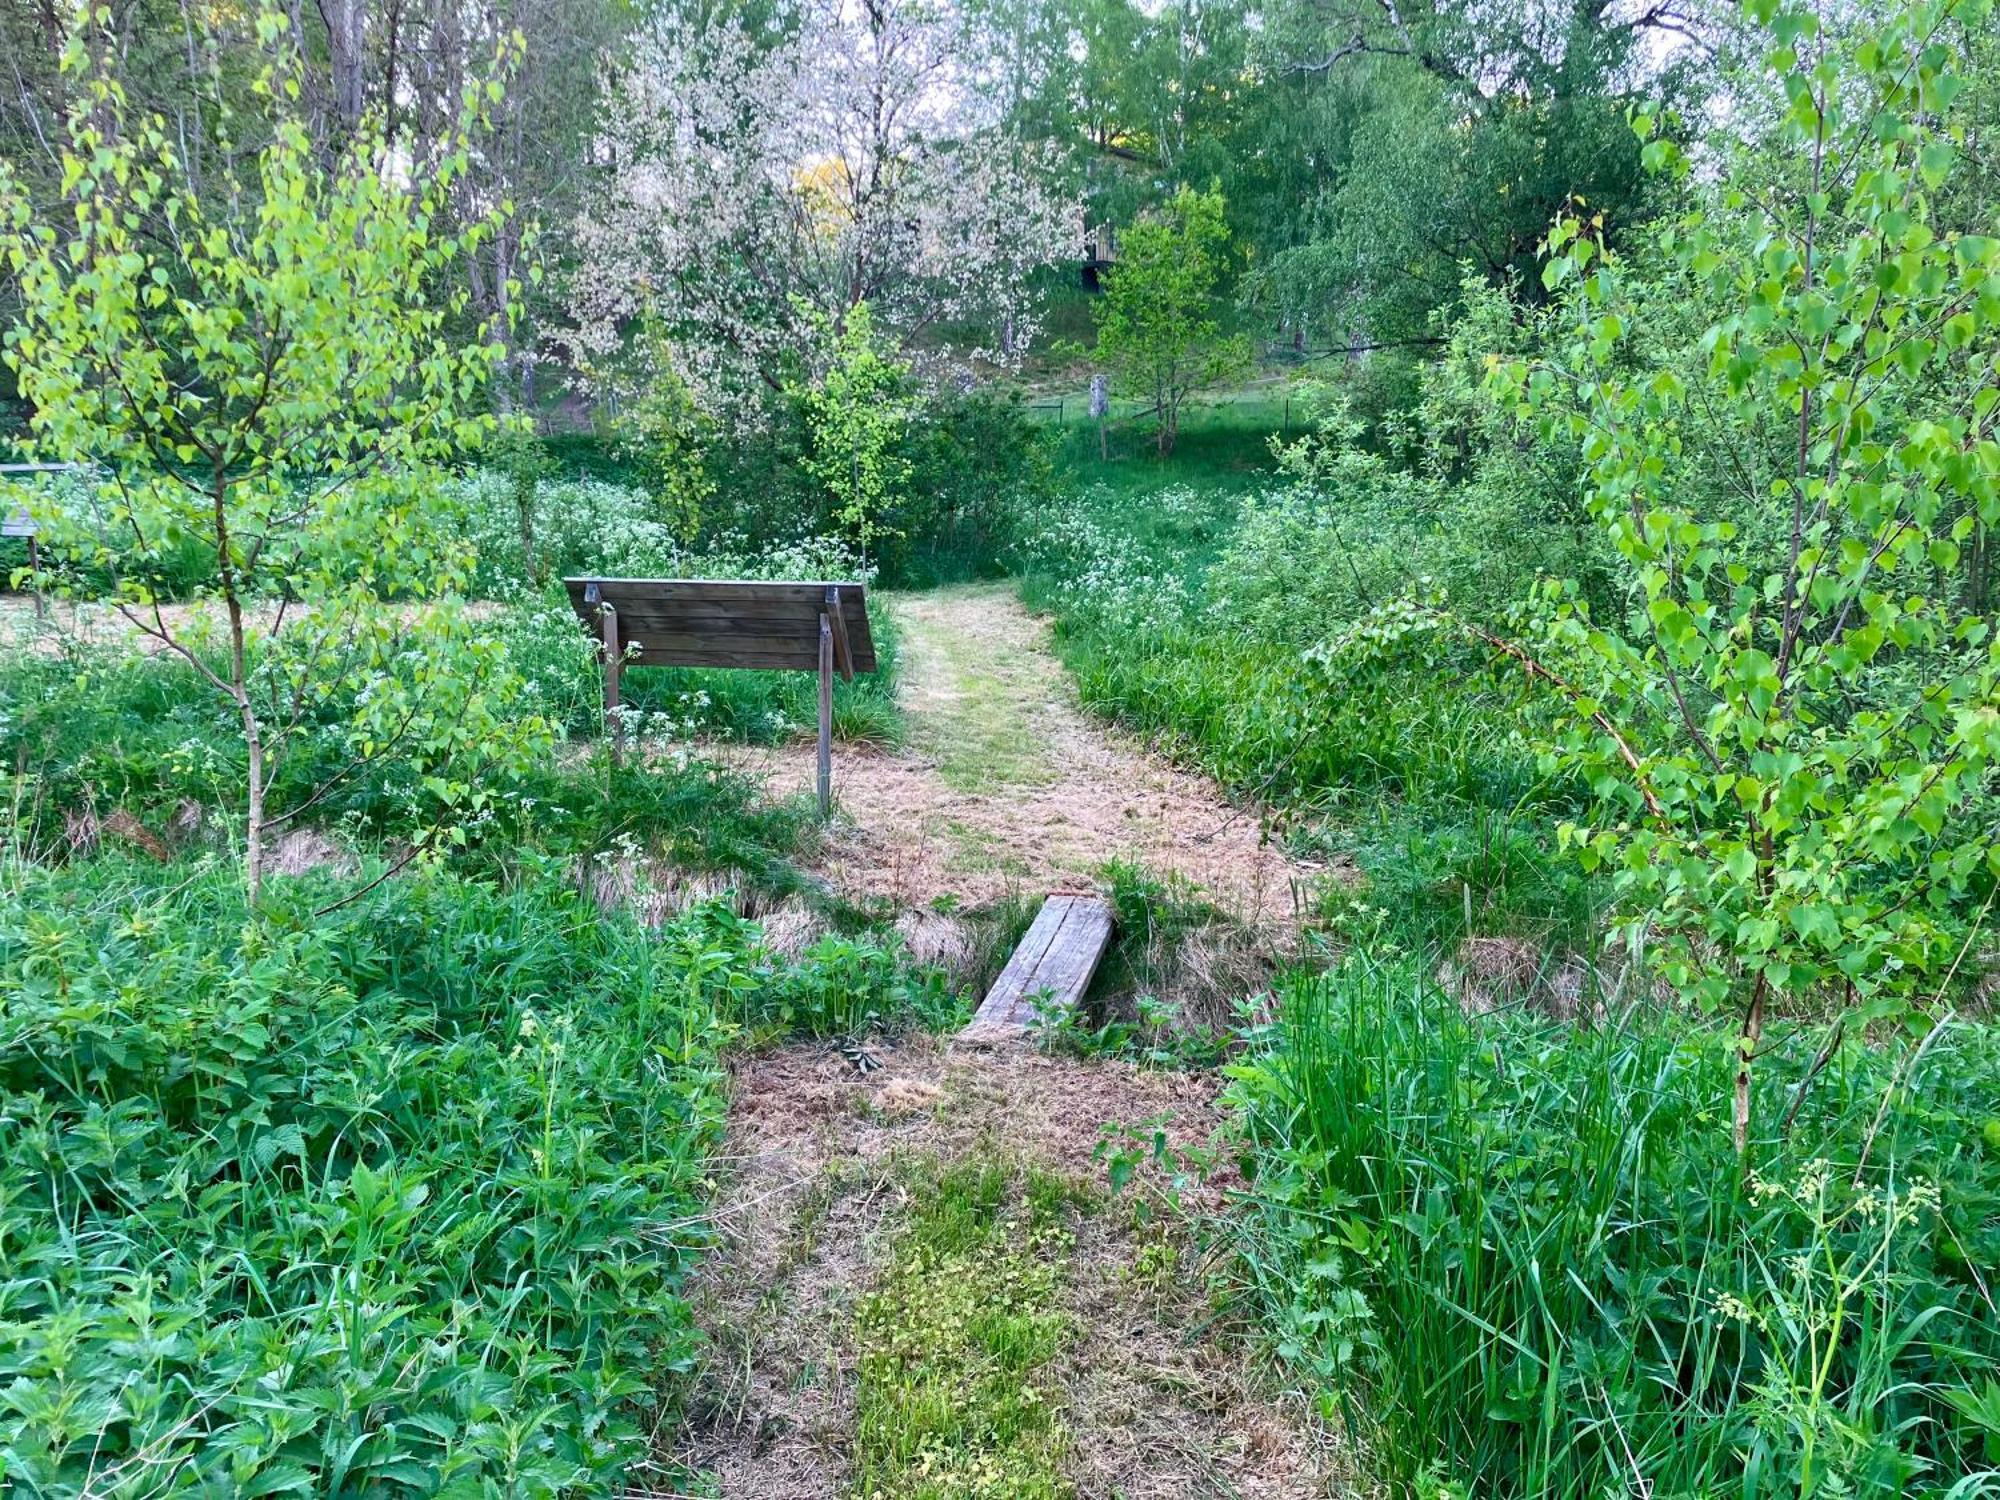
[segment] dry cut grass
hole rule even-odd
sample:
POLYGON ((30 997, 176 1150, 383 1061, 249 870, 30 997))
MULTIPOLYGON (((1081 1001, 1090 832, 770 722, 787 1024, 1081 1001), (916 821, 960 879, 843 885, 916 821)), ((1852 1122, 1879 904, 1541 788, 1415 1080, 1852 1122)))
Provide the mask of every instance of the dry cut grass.
POLYGON ((1225 1152, 1207 1180, 1184 1184, 1177 1209, 1108 1191, 1098 1147, 1112 1121, 1163 1137, 1168 1152, 1202 1156, 1221 1119, 1213 1077, 1049 1057, 1021 1048, 973 1054, 922 1036, 854 1058, 837 1050, 799 1045, 741 1061, 735 1079, 725 1185, 716 1219, 723 1241, 692 1289, 711 1347, 694 1410, 659 1442, 663 1460, 704 1469, 729 1500, 920 1494, 1294 1500, 1348 1492, 1340 1447, 1302 1404, 1286 1396, 1220 1294, 1202 1227, 1217 1225, 1232 1179, 1225 1152))

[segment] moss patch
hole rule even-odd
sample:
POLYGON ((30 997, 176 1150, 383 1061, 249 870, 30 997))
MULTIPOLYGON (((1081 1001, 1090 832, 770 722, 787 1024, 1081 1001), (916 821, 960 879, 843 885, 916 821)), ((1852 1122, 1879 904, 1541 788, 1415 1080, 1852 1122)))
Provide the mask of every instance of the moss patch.
POLYGON ((1083 1200, 1067 1184, 1047 1174, 977 1160, 918 1173, 910 1219, 898 1236, 885 1275, 859 1309, 860 1371, 854 1494, 864 1500, 1064 1500, 1076 1492, 1061 1470, 1071 1440, 1055 1390, 1056 1365, 1077 1334, 1063 1297, 1075 1246, 1074 1219, 1083 1200))

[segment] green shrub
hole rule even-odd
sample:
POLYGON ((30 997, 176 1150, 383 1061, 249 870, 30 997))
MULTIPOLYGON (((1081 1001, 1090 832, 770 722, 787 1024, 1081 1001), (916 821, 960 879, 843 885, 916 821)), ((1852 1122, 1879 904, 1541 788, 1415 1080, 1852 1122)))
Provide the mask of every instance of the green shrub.
POLYGON ((14 1386, 0 1418, 0 1468, 28 1494, 333 1491, 463 1494, 607 1489, 644 1442, 636 1410, 655 1399, 659 1374, 687 1368, 696 1338, 676 1289, 700 1237, 692 1222, 722 1108, 715 1048, 728 1036, 733 994, 755 982, 758 958, 748 945, 716 947, 691 923, 653 943, 633 924, 600 916, 560 884, 535 881, 504 891, 442 876, 398 883, 328 921, 311 919, 313 888, 281 885, 270 924, 250 927, 233 881, 210 872, 162 892, 156 875, 98 863, 29 879, 0 900, 0 1087, 9 1124, 0 1153, 0 1237, 9 1271, 0 1313, 0 1362, 14 1386))
POLYGON ((527 481, 534 539, 533 579, 522 539, 520 480, 501 469, 485 469, 464 477, 455 484, 460 526, 478 556, 472 591, 484 598, 511 598, 534 594, 542 583, 567 576, 686 577, 769 579, 849 578, 861 575, 859 557, 835 538, 790 530, 773 534, 760 546, 724 526, 712 528, 697 542, 690 541, 678 518, 667 515, 645 488, 594 478, 533 478, 527 481))
POLYGON ((998 575, 1004 550, 1015 540, 1015 519, 1048 499, 1054 484, 1049 447, 1029 424, 1019 398, 977 392, 961 395, 933 394, 910 434, 912 478, 906 512, 897 522, 902 535, 884 549, 885 576, 902 587, 926 587, 998 575))
POLYGON ((1990 1029, 1961 1025, 1939 1035, 1920 1059, 1853 1037, 1815 1069, 1814 1039, 1800 1031, 1775 1039, 1756 1085, 1765 1097, 1748 1162, 1740 1166, 1723 1123, 1734 1054, 1729 1029, 1642 1007, 1583 1028, 1513 1012, 1470 1018, 1410 968, 1355 963, 1284 986, 1279 1021, 1253 1036, 1254 1057, 1236 1070, 1255 1174, 1246 1259, 1287 1356, 1302 1365, 1367 1437, 1373 1461, 1405 1492, 1552 1499, 1644 1492, 1657 1496, 2000 1493, 1979 1398, 2000 1346, 1988 1269, 2000 1260, 2000 1127, 1991 1120, 2000 1049, 1990 1029))
MULTIPOLYGON (((592 853, 622 832, 667 840, 686 863, 743 868, 782 888, 796 878, 781 862, 801 834, 796 809, 764 807, 750 782, 700 765, 693 738, 719 736, 771 743, 805 734, 816 721, 816 683, 811 674, 644 668, 627 671, 624 695, 634 714, 627 728, 653 755, 604 784, 609 771, 571 757, 544 758, 485 781, 481 810, 461 823, 454 860, 506 859, 522 842, 573 853, 592 853)), ((194 668, 176 658, 102 647, 76 657, 21 653, 0 667, 0 845, 11 839, 39 858, 67 855, 71 818, 122 809, 156 834, 199 822, 201 845, 220 844, 243 768, 241 736, 214 700, 195 690, 194 668)), ((324 784, 306 816, 315 827, 344 829, 362 841, 407 837, 425 827, 426 794, 411 763, 391 756, 353 769, 337 698, 321 722, 306 725, 270 793, 274 816, 302 806, 324 784)), ((481 624, 521 680, 513 710, 540 717, 576 738, 596 738, 602 729, 602 675, 594 644, 562 596, 495 609, 481 624)), ((901 732, 894 696, 896 645, 892 619, 878 608, 873 615, 879 672, 835 685, 835 730, 843 740, 890 744, 901 732)))
POLYGON ((0 897, 0 1365, 0 1484, 30 1495, 310 1492, 444 1495, 614 1493, 644 1448, 650 1409, 672 1401, 699 1341, 678 1287, 706 1237, 700 1214, 724 1102, 718 1053, 742 1028, 841 1034, 958 1018, 942 980, 905 972, 893 950, 864 940, 827 939, 794 965, 770 960, 754 926, 710 905, 653 934, 580 898, 565 861, 533 858, 506 888, 441 873, 403 877, 330 916, 313 914, 335 889, 325 880, 279 881, 254 925, 228 871, 197 865, 167 872, 106 857, 54 872, 27 870, 0 897))
POLYGON ((832 1037, 863 1037, 872 1032, 895 1031, 912 1025, 938 1031, 963 1023, 967 1009, 944 975, 936 971, 911 972, 896 949, 871 938, 828 934, 806 950, 796 968, 778 978, 757 1001, 752 1016, 784 1033, 832 1037))
POLYGON ((780 406, 769 428, 716 440, 705 454, 699 529, 690 530, 686 494, 669 494, 641 465, 625 461, 598 439, 574 436, 542 440, 536 453, 466 475, 456 483, 464 533, 479 555, 475 594, 510 599, 564 575, 820 578, 869 576, 889 587, 919 587, 992 575, 1023 511, 1046 500, 1052 485, 1049 453, 1015 396, 912 389, 913 412, 889 455, 903 479, 874 516, 866 569, 845 534, 830 493, 807 473, 811 450, 802 407, 780 406), (533 568, 523 542, 523 484, 530 492, 533 568))

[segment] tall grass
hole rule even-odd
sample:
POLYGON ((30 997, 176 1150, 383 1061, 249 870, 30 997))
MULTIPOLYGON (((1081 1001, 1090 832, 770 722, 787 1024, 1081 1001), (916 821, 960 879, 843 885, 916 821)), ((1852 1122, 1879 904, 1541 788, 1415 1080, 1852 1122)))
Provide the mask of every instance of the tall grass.
POLYGON ((266 924, 247 926, 234 874, 208 869, 162 889, 157 873, 100 861, 34 877, 0 904, 0 1101, 10 1125, 0 1152, 0 1234, 9 1267, 0 1348, 16 1396, 0 1413, 0 1463, 28 1495, 199 1492, 438 1493, 444 1482, 533 1493, 605 1485, 642 1447, 639 1407, 653 1398, 652 1372, 687 1360, 695 1335, 675 1288, 702 1235, 693 1227, 722 1104, 715 1048, 729 990, 754 964, 753 951, 676 933, 665 948, 548 884, 500 891, 441 877, 386 889, 333 922, 308 922, 311 891, 266 924))
POLYGON ((1987 1124, 2000 1074, 2000 1043, 1983 1027, 1949 1029, 1914 1066, 1907 1050, 1858 1043, 1836 1051, 1814 1077, 1811 1039, 1794 1035, 1758 1066, 1762 1136, 1739 1167, 1724 1116, 1731 1062, 1725 1033, 1640 1007, 1586 1029, 1515 1014, 1470 1018, 1409 967, 1356 962, 1285 987, 1281 1014, 1236 1077, 1257 1171, 1248 1223, 1248 1265, 1287 1354, 1309 1371, 1365 1438, 1374 1464, 1401 1493, 1520 1497, 2000 1494, 1993 1421, 1976 1417, 1982 1379, 2000 1356, 1992 1271, 2000 1253, 2000 1132, 1987 1124))
POLYGON ((1579 873, 1553 850, 1555 816, 1584 804, 1584 788, 1543 774, 1524 731, 1541 706, 1521 677, 1452 642, 1434 642, 1421 658, 1333 676, 1301 642, 1264 631, 1243 616, 1213 577, 1238 522, 1239 500, 1225 489, 1169 486, 1142 503, 1100 487, 1050 506, 1021 550, 1025 597, 1055 616, 1055 639, 1085 706, 1138 732, 1169 755, 1208 773, 1236 794, 1275 810, 1301 854, 1352 858, 1369 877, 1372 908, 1393 914, 1399 943, 1446 950, 1464 935, 1503 933, 1586 947, 1594 900, 1579 873))

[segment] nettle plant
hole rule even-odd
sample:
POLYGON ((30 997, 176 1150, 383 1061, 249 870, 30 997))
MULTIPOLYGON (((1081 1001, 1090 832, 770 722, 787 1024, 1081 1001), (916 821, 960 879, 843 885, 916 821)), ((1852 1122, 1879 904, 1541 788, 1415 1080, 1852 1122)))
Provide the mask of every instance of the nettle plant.
MULTIPOLYGON (((1750 1070, 1770 1008, 1781 1000, 1839 1001, 1841 1017, 1904 1015, 1966 952, 1965 918, 2000 872, 1990 777, 2000 748, 2000 660, 1982 566, 1968 566, 2000 519, 2000 240, 1991 226, 1941 223, 1940 194, 1958 155, 1954 37, 1986 23, 1987 0, 1900 5, 1862 34, 1831 38, 1812 9, 1754 0, 1747 13, 1768 35, 1780 118, 1760 147, 1740 147, 1718 186, 1697 188, 1700 205, 1659 234, 1650 273, 1603 248, 1595 221, 1570 216, 1552 231, 1546 279, 1569 313, 1570 336, 1544 360, 1494 361, 1494 385, 1550 431, 1581 442, 1591 509, 1626 566, 1630 606, 1621 619, 1592 618, 1569 588, 1553 585, 1541 602, 1535 670, 1558 685, 1567 711, 1558 757, 1588 776, 1607 812, 1562 831, 1588 866, 1611 870, 1666 979, 1706 1008, 1741 1007, 1734 1126, 1739 1150, 1749 1139, 1750 1070)), ((1689 163, 1649 118, 1637 120, 1653 164, 1686 174, 1689 163)))
POLYGON ((225 703, 243 736, 247 884, 257 894, 269 835, 375 764, 398 761, 423 807, 420 846, 456 836, 480 813, 485 773, 528 754, 546 730, 537 720, 506 712, 519 680, 447 602, 466 582, 471 556, 454 539, 442 466, 494 428, 483 398, 503 344, 458 339, 463 300, 436 296, 464 255, 492 233, 506 206, 454 228, 447 197, 469 161, 469 135, 499 86, 468 85, 458 135, 438 159, 411 163, 378 122, 365 123, 334 158, 323 157, 292 110, 300 85, 283 17, 266 11, 257 27, 272 60, 258 82, 259 117, 225 123, 259 133, 256 149, 229 148, 197 185, 159 119, 134 118, 110 63, 83 44, 110 29, 79 27, 64 59, 79 96, 61 145, 61 210, 41 220, 0 163, 0 262, 13 279, 21 307, 3 353, 33 414, 21 446, 36 459, 85 465, 95 481, 29 498, 49 549, 58 556, 112 582, 109 600, 131 625, 187 664, 225 703), (286 751, 313 740, 324 778, 275 816, 266 799, 286 751), (192 555, 197 582, 186 610, 163 598, 192 555))

